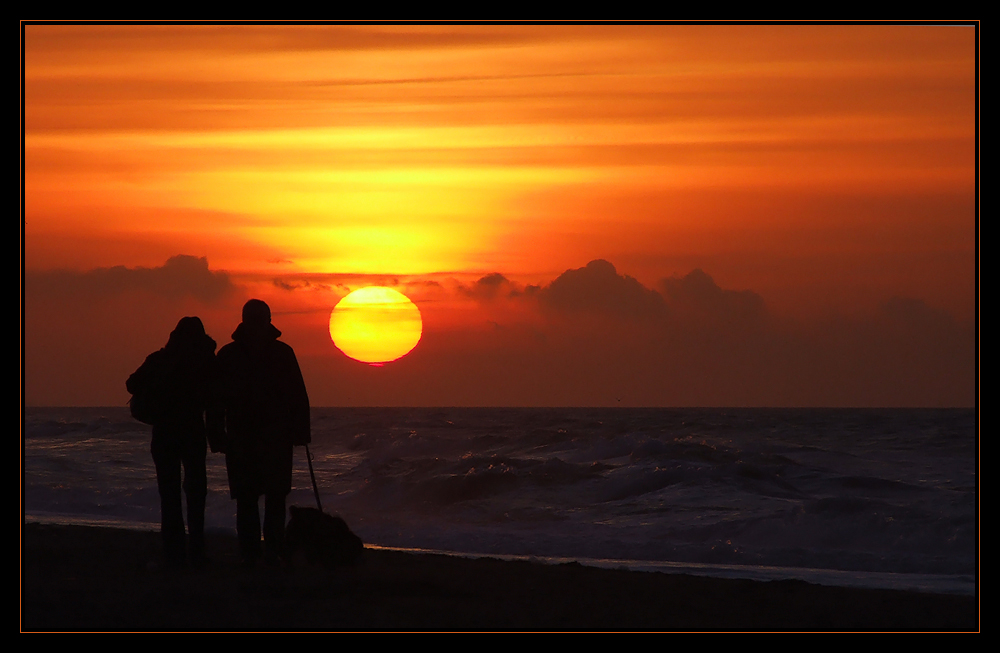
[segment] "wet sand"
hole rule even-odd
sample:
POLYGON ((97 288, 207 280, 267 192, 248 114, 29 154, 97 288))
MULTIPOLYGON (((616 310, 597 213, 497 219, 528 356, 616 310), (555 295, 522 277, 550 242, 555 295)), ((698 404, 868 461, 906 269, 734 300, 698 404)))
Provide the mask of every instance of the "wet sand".
POLYGON ((21 631, 862 631, 979 631, 978 597, 826 587, 799 581, 766 582, 707 578, 687 575, 587 568, 576 564, 558 565, 367 550, 363 564, 349 569, 324 569, 297 559, 291 569, 240 568, 235 537, 209 534, 210 565, 201 570, 168 571, 159 568, 159 533, 104 528, 27 524, 21 532, 21 631))

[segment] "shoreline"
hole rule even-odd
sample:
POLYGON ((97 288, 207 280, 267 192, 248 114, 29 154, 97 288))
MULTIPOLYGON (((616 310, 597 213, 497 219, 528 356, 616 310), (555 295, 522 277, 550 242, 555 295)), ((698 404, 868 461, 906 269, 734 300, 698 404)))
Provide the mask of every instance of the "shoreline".
POLYGON ((797 580, 762 581, 592 567, 577 563, 551 564, 521 560, 467 557, 367 548, 363 565, 329 570, 296 559, 290 569, 240 569, 236 537, 212 532, 207 534, 210 563, 204 570, 159 570, 160 537, 156 531, 24 523, 21 532, 21 631, 700 631, 979 631, 978 596, 824 586, 797 580))
MULTIPOLYGON (((468 559, 491 558, 508 561, 524 561, 552 565, 577 563, 586 567, 606 569, 681 574, 706 577, 763 581, 798 580, 825 586, 864 589, 885 589, 926 593, 975 596, 975 577, 970 575, 923 574, 832 569, 667 561, 659 560, 611 559, 554 556, 505 554, 437 549, 400 547, 366 543, 367 549, 419 554, 429 554, 468 559)), ((33 514, 25 516, 24 523, 51 526, 79 526, 116 529, 142 532, 159 530, 159 523, 127 522, 121 520, 93 518, 75 518, 68 515, 49 517, 33 514)), ((211 536, 235 537, 235 529, 218 530, 210 529, 211 536)))

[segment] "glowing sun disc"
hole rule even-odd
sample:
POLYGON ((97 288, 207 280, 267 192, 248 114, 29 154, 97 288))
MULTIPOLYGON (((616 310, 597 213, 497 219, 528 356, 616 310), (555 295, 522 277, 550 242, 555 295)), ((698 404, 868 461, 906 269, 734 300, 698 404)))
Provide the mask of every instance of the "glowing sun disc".
POLYGON ((336 347, 349 357, 362 362, 378 364, 395 360, 409 353, 419 342, 422 332, 422 322, 420 311, 412 301, 400 292, 387 287, 373 286, 355 290, 340 300, 330 315, 330 335, 336 347))

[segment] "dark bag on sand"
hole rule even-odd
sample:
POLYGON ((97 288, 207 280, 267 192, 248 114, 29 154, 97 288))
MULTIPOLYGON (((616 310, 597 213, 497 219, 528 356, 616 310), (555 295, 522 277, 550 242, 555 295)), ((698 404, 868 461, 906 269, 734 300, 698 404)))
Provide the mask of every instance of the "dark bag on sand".
POLYGON ((315 508, 289 506, 291 516, 286 529, 286 546, 289 552, 302 551, 310 563, 332 566, 354 565, 359 561, 364 549, 362 540, 350 530, 345 521, 338 516, 327 514, 315 508))
POLYGON ((313 457, 306 444, 306 454, 317 506, 317 508, 289 507, 291 517, 286 528, 286 545, 289 552, 302 551, 310 563, 318 563, 331 566, 353 565, 360 561, 364 548, 362 540, 350 530, 345 521, 338 516, 323 512, 317 483, 312 463, 313 457))

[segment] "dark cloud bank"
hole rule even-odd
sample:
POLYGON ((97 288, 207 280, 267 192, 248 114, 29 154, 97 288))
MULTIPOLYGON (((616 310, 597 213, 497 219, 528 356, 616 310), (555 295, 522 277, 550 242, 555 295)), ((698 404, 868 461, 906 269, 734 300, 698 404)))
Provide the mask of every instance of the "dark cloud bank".
POLYGON ((242 298, 227 273, 211 271, 205 258, 181 255, 170 258, 163 266, 151 268, 118 266, 87 271, 28 271, 24 278, 23 346, 24 400, 29 405, 116 405, 125 403, 124 379, 137 368, 147 354, 164 345, 169 334, 180 318, 186 315, 201 316, 209 332, 219 339, 228 334, 233 319, 224 322, 213 317, 220 309, 238 316, 238 304, 242 298))
POLYGON ((233 291, 234 286, 225 272, 210 272, 207 258, 184 255, 172 256, 163 266, 153 268, 116 266, 108 268, 99 268, 84 272, 64 271, 30 272, 25 277, 25 290, 27 295, 54 296, 75 296, 102 297, 131 292, 143 292, 170 298, 188 296, 207 302, 216 300, 233 291))
MULTIPOLYGON (((877 313, 863 318, 838 317, 804 326, 771 314, 761 296, 751 291, 723 289, 702 269, 682 277, 663 279, 653 289, 618 271, 608 261, 595 260, 581 268, 568 270, 545 286, 519 286, 497 272, 459 290, 487 312, 483 329, 427 330, 415 351, 400 360, 377 369, 345 358, 327 342, 312 348, 327 354, 299 356, 314 405, 394 405, 849 406, 972 406, 975 401, 975 330, 914 298, 889 297, 877 313)), ((177 255, 158 268, 104 268, 90 271, 26 273, 24 289, 24 346, 25 400, 28 405, 88 405, 125 404, 124 380, 149 352, 161 346, 181 315, 201 315, 210 334, 224 345, 246 298, 225 273, 211 271, 205 258, 177 255)), ((324 339, 326 315, 317 314, 315 322, 280 324, 285 340, 300 347, 324 339)))
MULTIPOLYGON (((477 333, 426 333, 418 348, 406 358, 376 370, 339 358, 322 391, 336 404, 572 405, 831 406, 972 406, 975 399, 975 330, 915 299, 891 298, 867 318, 837 318, 805 326, 770 314, 762 297, 750 290, 724 290, 702 269, 682 277, 663 279, 654 290, 618 272, 611 263, 598 259, 581 268, 568 270, 548 285, 519 287, 498 272, 484 276, 461 292, 497 310, 487 318, 488 329, 477 333), (542 319, 530 324, 510 318, 510 304, 533 308, 542 319)), ((329 361, 315 361, 317 378, 329 361)))

